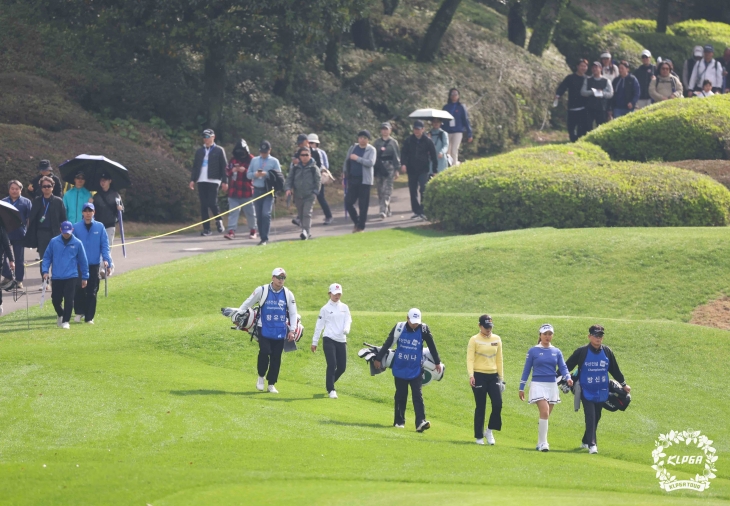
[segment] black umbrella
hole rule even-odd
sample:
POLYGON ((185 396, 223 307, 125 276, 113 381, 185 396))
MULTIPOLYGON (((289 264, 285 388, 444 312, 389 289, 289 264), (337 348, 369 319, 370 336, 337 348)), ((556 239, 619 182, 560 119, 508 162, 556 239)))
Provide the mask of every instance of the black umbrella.
POLYGON ((127 169, 120 164, 102 156, 98 156, 82 154, 59 165, 61 175, 65 182, 73 185, 75 175, 79 172, 83 172, 86 180, 84 186, 91 191, 100 191, 99 179, 103 173, 112 178, 112 189, 119 190, 131 186, 127 169))
POLYGON ((0 200, 0 220, 6 231, 11 232, 19 228, 22 224, 22 222, 19 211, 11 204, 5 201, 0 200))

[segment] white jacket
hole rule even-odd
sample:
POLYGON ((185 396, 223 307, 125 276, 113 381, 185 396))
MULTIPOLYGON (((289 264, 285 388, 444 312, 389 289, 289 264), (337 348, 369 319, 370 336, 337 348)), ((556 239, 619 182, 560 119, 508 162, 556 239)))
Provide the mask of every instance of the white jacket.
MULTIPOLYGON (((248 309, 256 305, 262 306, 270 290, 274 290, 270 283, 269 285, 258 286, 254 291, 242 304, 239 308, 239 313, 242 313, 248 309)), ((295 299, 293 294, 288 288, 283 287, 287 304, 289 330, 293 332, 297 327, 297 309, 295 299)), ((259 318, 258 327, 262 326, 261 318, 259 318)))
POLYGON ((316 324, 312 341, 312 345, 317 346, 321 335, 324 330, 324 336, 338 342, 346 342, 346 337, 350 330, 352 319, 348 306, 340 301, 336 303, 330 301, 322 307, 316 324))
POLYGON ((689 89, 701 88, 705 79, 709 80, 712 84, 713 89, 722 87, 723 79, 723 65, 714 59, 711 60, 709 64, 703 59, 695 64, 689 82, 689 89))

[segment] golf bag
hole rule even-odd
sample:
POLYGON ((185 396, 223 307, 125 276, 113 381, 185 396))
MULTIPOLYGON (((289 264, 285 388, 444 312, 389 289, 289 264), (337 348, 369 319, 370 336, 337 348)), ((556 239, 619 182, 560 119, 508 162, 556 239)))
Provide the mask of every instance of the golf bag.
POLYGON ((603 404, 603 408, 613 412, 618 411, 625 411, 631 401, 631 395, 623 390, 623 388, 616 380, 609 380, 609 397, 603 404))
MULTIPOLYGON (((257 324, 260 312, 258 307, 254 307, 248 309, 241 314, 237 308, 221 308, 222 315, 230 318, 233 325, 230 329, 246 331, 251 335, 251 341, 255 338, 258 342, 258 329, 257 324)), ((304 328, 301 322, 301 316, 297 313, 297 324, 294 333, 294 341, 285 341, 284 351, 294 351, 297 349, 296 344, 301 338, 303 334, 304 328)), ((289 326, 289 322, 287 318, 287 326, 289 326)))
MULTIPOLYGON (((371 376, 377 375, 389 368, 396 353, 392 350, 388 350, 381 362, 381 368, 379 369, 374 366, 374 359, 380 351, 381 347, 371 345, 367 343, 362 343, 368 348, 359 349, 358 356, 369 363, 371 376)), ((422 383, 424 386, 429 384, 433 381, 441 381, 444 375, 446 365, 442 364, 441 372, 436 371, 436 365, 430 352, 427 348, 424 347, 422 361, 422 383)))

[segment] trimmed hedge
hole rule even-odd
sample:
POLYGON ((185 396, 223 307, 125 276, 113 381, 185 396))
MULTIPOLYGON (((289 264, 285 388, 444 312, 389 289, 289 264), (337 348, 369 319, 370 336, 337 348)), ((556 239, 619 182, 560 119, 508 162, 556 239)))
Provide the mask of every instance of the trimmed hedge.
POLYGON ((692 159, 715 159, 730 158, 730 95, 719 95, 707 98, 677 99, 658 103, 612 121, 589 133, 583 140, 600 146, 615 160, 647 161, 654 160, 674 161, 692 159))
POLYGON ((715 57, 721 56, 725 46, 730 46, 730 24, 715 22, 711 22, 704 20, 689 20, 674 24, 670 27, 676 35, 689 37, 696 39, 712 39, 725 45, 720 47, 715 45, 715 57))
MULTIPOLYGON (((611 32, 616 32, 629 34, 634 33, 656 33, 656 20, 640 19, 623 19, 608 24, 603 27, 603 30, 611 32)), ((671 28, 667 27, 667 35, 673 35, 674 33, 671 28)))
POLYGON ((537 227, 575 228, 613 226, 725 226, 730 224, 730 191, 708 177, 681 169, 661 165, 590 160, 593 156, 586 147, 576 145, 565 149, 538 148, 514 151, 505 155, 468 162, 442 173, 430 181, 425 192, 425 212, 431 220, 438 222, 447 229, 464 233, 475 233, 537 227))
POLYGON ((122 191, 125 207, 125 217, 136 221, 181 222, 200 216, 197 193, 188 189, 190 172, 152 149, 146 148, 115 135, 81 130, 64 130, 60 132, 51 132, 24 125, 0 124, 0 197, 7 196, 7 182, 12 179, 18 179, 26 185, 37 173, 36 168, 39 159, 49 159, 54 167, 66 160, 81 154, 101 154, 128 167, 132 187, 122 191))

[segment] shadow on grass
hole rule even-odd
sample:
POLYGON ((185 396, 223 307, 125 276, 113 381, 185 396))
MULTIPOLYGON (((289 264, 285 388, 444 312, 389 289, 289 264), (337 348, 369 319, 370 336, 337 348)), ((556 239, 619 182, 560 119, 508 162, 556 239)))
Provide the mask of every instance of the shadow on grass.
POLYGON ((393 425, 389 425, 374 423, 367 423, 349 422, 345 422, 333 420, 324 420, 319 422, 322 424, 334 425, 338 426, 353 427, 378 428, 378 429, 387 428, 391 428, 393 425))
POLYGON ((324 394, 315 394, 311 397, 290 398, 279 396, 275 394, 271 395, 266 395, 266 392, 253 392, 249 391, 245 392, 232 392, 220 390, 210 390, 201 389, 197 390, 172 390, 168 392, 172 395, 181 396, 191 396, 200 395, 204 396, 213 395, 255 396, 260 396, 261 400, 276 402, 288 402, 310 400, 320 399, 324 398, 324 394))
MULTIPOLYGON (((574 453, 578 453, 578 450, 572 449, 574 450, 559 450, 551 449, 550 448, 549 453, 567 453, 569 454, 574 453)), ((541 453, 543 452, 539 452, 533 448, 518 448, 518 450, 534 453, 541 453)))
POLYGON ((441 230, 437 224, 431 224, 429 225, 424 225, 409 227, 396 227, 395 230, 411 234, 416 236, 428 238, 437 238, 461 235, 457 233, 441 230))

